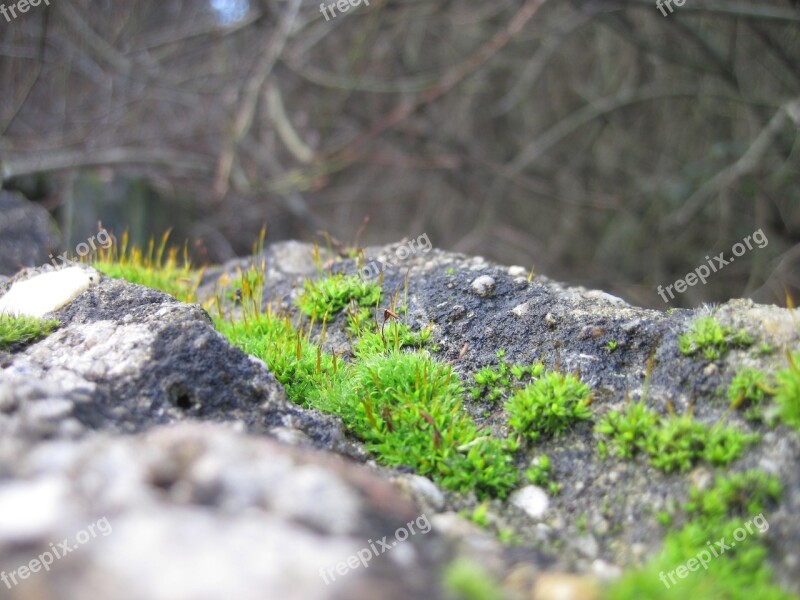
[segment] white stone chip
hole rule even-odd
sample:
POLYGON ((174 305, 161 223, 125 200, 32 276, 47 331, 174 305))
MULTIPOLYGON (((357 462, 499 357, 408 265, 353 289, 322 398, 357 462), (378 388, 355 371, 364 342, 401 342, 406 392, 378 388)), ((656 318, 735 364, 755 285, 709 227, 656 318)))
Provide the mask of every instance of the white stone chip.
POLYGON ((100 274, 92 268, 70 267, 65 269, 40 274, 30 279, 14 283, 10 289, 0 300, 0 314, 6 314, 39 318, 48 313, 58 310, 75 300, 80 294, 99 283, 100 274))
POLYGON ((520 508, 524 511, 531 517, 535 519, 541 518, 547 510, 549 505, 549 499, 547 493, 542 489, 536 486, 530 485, 521 488, 512 493, 510 500, 512 504, 520 508))
POLYGON ((471 285, 473 291, 478 295, 482 297, 490 296, 493 292, 496 284, 495 280, 491 277, 487 275, 483 275, 476 278, 471 285))

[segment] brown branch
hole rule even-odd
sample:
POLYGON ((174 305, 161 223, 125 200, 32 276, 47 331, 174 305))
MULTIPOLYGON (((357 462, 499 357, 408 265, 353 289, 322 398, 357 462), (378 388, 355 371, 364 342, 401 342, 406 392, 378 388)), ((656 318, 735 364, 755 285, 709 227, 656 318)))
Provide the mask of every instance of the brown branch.
POLYGON ((716 174, 691 195, 677 212, 665 219, 663 226, 666 230, 673 230, 685 227, 710 198, 735 184, 738 180, 754 171, 758 168, 771 146, 775 137, 783 130, 789 120, 793 121, 796 126, 800 126, 800 98, 796 98, 782 105, 763 130, 758 135, 744 154, 734 163, 716 174))
POLYGON ((434 87, 421 94, 411 102, 399 105, 381 119, 366 132, 348 143, 334 153, 345 157, 349 156, 375 138, 394 127, 424 106, 433 102, 446 94, 506 46, 522 29, 536 13, 546 0, 527 0, 505 28, 466 60, 455 67, 434 87))
POLYGON ((230 185, 230 178, 237 147, 241 141, 247 134, 252 126, 259 95, 277 60, 284 48, 296 19, 302 0, 292 0, 274 40, 267 44, 253 75, 247 82, 242 101, 234 122, 232 130, 220 155, 217 168, 214 186, 214 191, 218 201, 226 194, 230 185))
POLYGON ((36 156, 6 160, 0 163, 0 176, 3 182, 13 177, 28 175, 44 172, 77 168, 133 164, 143 164, 166 165, 178 171, 184 171, 188 173, 208 173, 210 164, 207 159, 201 156, 168 150, 140 148, 117 147, 119 148, 58 152, 36 156))

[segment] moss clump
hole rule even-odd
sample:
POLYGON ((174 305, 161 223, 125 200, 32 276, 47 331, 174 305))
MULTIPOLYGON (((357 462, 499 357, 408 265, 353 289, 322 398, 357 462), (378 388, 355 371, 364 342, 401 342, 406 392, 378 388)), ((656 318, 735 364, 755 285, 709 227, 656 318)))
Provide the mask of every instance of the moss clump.
POLYGON ((775 399, 779 407, 779 415, 783 422, 800 431, 800 353, 796 353, 788 356, 789 362, 789 367, 776 373, 775 377, 776 381, 775 399))
POLYGON ((686 471, 701 460, 717 465, 726 465, 740 456, 745 446, 755 441, 755 436, 748 435, 734 428, 726 428, 719 426, 708 427, 696 421, 689 414, 677 417, 671 417, 667 419, 648 436, 645 448, 650 457, 651 464, 669 473, 676 470, 686 471))
POLYGON ((701 352, 707 360, 716 360, 722 358, 733 347, 748 347, 754 342, 744 329, 735 332, 729 327, 721 325, 713 316, 698 318, 692 325, 690 331, 680 336, 679 341, 679 349, 685 355, 690 356, 701 352))
POLYGON ((751 421, 761 421, 762 417, 760 406, 768 396, 774 395, 774 391, 768 384, 767 376, 763 373, 754 369, 746 368, 738 372, 731 381, 726 394, 731 409, 746 407, 745 417, 751 421))
POLYGON ((230 340, 232 344, 264 361, 285 389, 290 400, 297 404, 307 408, 318 408, 321 396, 329 392, 343 374, 340 368, 344 365, 334 357, 324 352, 294 328, 287 317, 281 318, 269 312, 251 315, 240 321, 233 321, 222 319, 216 319, 217 329, 230 340))
POLYGON ((606 600, 632 600, 640 598, 672 599, 679 595, 688 598, 722 598, 733 600, 749 600, 753 598, 766 598, 772 600, 788 600, 793 597, 774 584, 772 572, 766 561, 767 549, 760 536, 768 530, 769 524, 762 511, 768 505, 777 500, 780 494, 780 482, 756 470, 727 477, 717 477, 714 488, 703 492, 693 488, 690 501, 685 508, 688 516, 693 518, 679 530, 667 533, 661 552, 643 568, 628 573, 605 591, 606 600), (728 548, 723 548, 718 542, 722 542, 728 548))
POLYGON ((476 385, 469 389, 472 398, 476 400, 483 398, 495 402, 507 397, 513 388, 527 381, 532 381, 538 379, 544 370, 543 363, 537 362, 527 365, 513 365, 502 360, 497 366, 485 366, 472 376, 476 385))
POLYGON ((589 406, 591 399, 590 389, 573 375, 552 371, 516 393, 506 404, 509 415, 508 425, 519 435, 533 442, 538 441, 542 435, 558 435, 564 433, 574 422, 591 418, 589 406))
POLYGON ((216 327, 236 345, 263 360, 285 387, 289 398, 300 405, 340 416, 351 432, 360 438, 382 464, 393 467, 404 466, 436 479, 446 488, 465 492, 473 490, 481 497, 490 496, 505 497, 517 484, 519 476, 513 462, 513 447, 503 440, 487 435, 481 435, 461 405, 463 389, 457 376, 449 366, 435 361, 425 354, 405 352, 396 347, 404 335, 413 335, 405 324, 389 323, 381 333, 362 332, 362 340, 355 342, 356 354, 353 363, 346 363, 327 353, 294 328, 288 318, 262 312, 245 300, 244 320, 236 322, 218 319, 216 327))
POLYGON ((645 449, 647 439, 659 421, 659 415, 653 411, 649 410, 643 402, 636 402, 628 405, 624 412, 612 411, 599 422, 595 429, 600 434, 611 437, 613 441, 615 453, 622 458, 631 459, 637 452, 645 449))
POLYGON ((195 294, 203 272, 192 268, 187 249, 184 244, 181 260, 177 248, 167 248, 169 231, 162 238, 157 248, 153 239, 151 239, 146 250, 128 246, 128 234, 124 234, 119 246, 113 245, 106 249, 101 249, 93 266, 99 271, 112 278, 123 279, 129 282, 165 292, 184 302, 193 303, 197 300, 195 294))
POLYGON ((503 600, 506 596, 497 582, 478 564, 466 559, 457 559, 446 567, 443 574, 443 580, 445 591, 453 597, 459 600, 503 600))
POLYGON ((617 455, 624 458, 632 458, 637 452, 647 454, 652 465, 667 472, 688 470, 701 460, 717 465, 726 465, 740 456, 746 446, 756 440, 756 436, 746 434, 734 428, 725 428, 720 425, 706 426, 694 420, 690 415, 662 417, 647 408, 643 402, 629 404, 624 412, 612 411, 596 425, 596 432, 611 438, 617 455))
POLYGON ((561 489, 561 485, 555 482, 551 481, 552 472, 551 471, 552 466, 550 458, 546 455, 542 455, 533 460, 532 464, 525 472, 525 476, 528 481, 533 484, 547 489, 551 495, 555 495, 559 493, 561 489))
POLYGON ((339 387, 327 399, 322 408, 340 415, 351 430, 364 440, 368 448, 379 456, 385 465, 413 467, 420 474, 435 477, 447 488, 466 492, 473 488, 480 497, 488 495, 503 497, 518 483, 518 474, 513 464, 512 456, 503 440, 480 434, 461 406, 462 387, 457 376, 448 365, 437 362, 423 354, 392 351, 387 353, 367 355, 353 364, 339 387))
POLYGON ((3 314, 0 317, 0 350, 5 350, 26 345, 50 334, 59 326, 59 322, 54 320, 42 320, 30 317, 15 316, 3 314))
POLYGON ((719 475, 715 478, 715 485, 710 490, 702 491, 695 487, 691 489, 689 502, 684 506, 684 510, 691 515, 698 515, 708 519, 723 519, 732 513, 742 515, 761 513, 767 505, 775 503, 780 498, 782 491, 782 486, 778 478, 756 470, 751 470, 726 477, 719 475))
POLYGON ((344 309, 351 301, 362 307, 374 307, 382 300, 381 284, 362 280, 359 276, 336 274, 317 280, 308 280, 304 282, 303 292, 297 301, 297 305, 303 313, 312 318, 323 318, 327 315, 333 315, 344 309))
POLYGON ((398 319, 390 318, 390 315, 396 314, 391 311, 385 311, 384 320, 382 324, 371 318, 368 310, 354 307, 348 315, 348 331, 353 336, 351 340, 353 353, 359 356, 382 353, 392 350, 399 350, 403 348, 421 348, 427 345, 431 337, 431 327, 416 331, 412 331, 408 325, 398 319))

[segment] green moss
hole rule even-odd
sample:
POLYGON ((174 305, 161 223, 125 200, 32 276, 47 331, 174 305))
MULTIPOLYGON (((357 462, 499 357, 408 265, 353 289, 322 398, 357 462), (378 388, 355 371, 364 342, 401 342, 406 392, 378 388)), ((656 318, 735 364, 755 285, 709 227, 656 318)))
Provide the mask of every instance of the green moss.
POLYGON ((23 346, 37 340, 50 334, 59 326, 59 322, 54 320, 42 320, 30 317, 20 317, 2 314, 0 317, 0 350, 6 350, 23 346))
POLYGON ((692 325, 690 331, 680 336, 679 341, 679 349, 685 355, 690 356, 701 352, 707 360, 716 360, 723 357, 732 348, 749 346, 754 342, 744 329, 735 332, 729 327, 721 325, 713 316, 698 318, 692 325))
POLYGON ((755 441, 756 437, 744 433, 734 428, 728 428, 716 425, 710 427, 693 420, 690 415, 662 417, 647 408, 642 402, 629 404, 624 412, 611 412, 598 423, 595 431, 611 438, 615 452, 619 457, 632 458, 638 451, 647 454, 652 465, 667 472, 688 470, 699 461, 705 461, 717 465, 726 465, 740 456, 746 445, 755 441))
POLYGON ((561 485, 555 482, 551 481, 551 463, 550 458, 546 455, 541 455, 534 460, 532 464, 525 472, 525 476, 528 481, 533 484, 547 489, 551 495, 555 495, 559 493, 561 489, 561 485))
POLYGON ((244 271, 239 270, 236 276, 230 280, 226 274, 220 280, 220 285, 225 288, 224 297, 230 302, 234 303, 241 302, 244 297, 253 297, 257 290, 263 289, 264 281, 264 271, 257 268, 251 268, 244 271))
POLYGON ((443 580, 445 591, 459 600, 503 600, 506 596, 497 582, 484 570, 482 566, 470 560, 464 559, 458 559, 447 566, 444 571, 443 580))
POLYGON ((751 470, 746 472, 738 473, 725 477, 721 475, 716 476, 714 485, 710 490, 702 491, 695 487, 691 489, 689 502, 685 505, 684 510, 691 515, 697 515, 707 519, 723 519, 732 514, 741 515, 755 515, 764 511, 767 506, 775 503, 781 497, 782 487, 778 478, 757 470, 751 470))
POLYGON ((425 355, 392 350, 388 353, 367 355, 353 364, 342 384, 328 398, 321 408, 340 415, 351 430, 364 440, 368 449, 377 454, 385 465, 411 467, 421 474, 435 477, 447 488, 465 492, 474 489, 479 496, 489 495, 503 497, 518 483, 518 476, 509 450, 502 440, 488 436, 481 436, 461 405, 462 388, 457 376, 448 365, 437 362, 425 355))
POLYGON ((100 249, 97 258, 93 265, 97 270, 112 278, 123 279, 129 282, 165 292, 184 302, 192 303, 196 301, 195 293, 200 281, 202 272, 192 268, 186 246, 184 246, 181 260, 178 248, 167 248, 169 231, 162 238, 157 248, 152 238, 149 243, 146 251, 128 246, 128 237, 125 233, 120 244, 111 246, 107 249, 100 249))
POLYGON ((371 354, 383 353, 390 350, 399 350, 403 348, 421 348, 427 345, 431 338, 432 327, 428 327, 419 331, 412 331, 409 326, 397 319, 392 319, 381 324, 370 318, 369 311, 365 309, 356 309, 351 311, 348 317, 348 330, 353 337, 352 342, 352 349, 355 355, 362 357, 371 354))
MULTIPOLYGON (((472 376, 476 385, 470 388, 470 394, 473 399, 478 400, 482 398, 494 402, 508 397, 513 389, 524 383, 538 379, 541 375, 544 369, 542 362, 536 362, 530 365, 511 365, 506 362, 501 362, 495 366, 485 366, 472 376)), ((503 354, 497 357, 502 358, 503 354)))
POLYGON ((489 505, 486 501, 478 505, 470 514, 464 515, 471 521, 480 527, 485 529, 489 526, 490 522, 488 515, 489 505))
POLYGON ((757 404, 762 402, 766 396, 772 393, 768 385, 766 375, 763 373, 754 369, 746 368, 740 371, 735 375, 730 384, 727 393, 727 397, 733 407, 737 407, 746 402, 752 404, 757 404))
POLYGON ((243 320, 234 322, 224 319, 216 319, 217 329, 230 340, 232 344, 264 361, 285 389, 290 400, 307 408, 319 407, 321 395, 329 392, 342 376, 342 363, 320 349, 317 345, 311 343, 292 326, 288 318, 280 318, 268 312, 255 315, 251 315, 243 320))
POLYGON ((731 409, 737 409, 741 407, 746 407, 746 416, 749 421, 762 421, 760 406, 767 397, 776 393, 768 385, 767 376, 763 373, 754 369, 744 368, 736 374, 729 385, 726 396, 730 403, 731 409))
POLYGON ((381 301, 382 293, 380 283, 366 281, 355 275, 336 274, 317 280, 308 280, 304 282, 303 292, 297 301, 297 305, 303 313, 310 317, 322 319, 327 315, 333 315, 341 311, 352 301, 361 307, 374 307, 381 301))
POLYGON ((591 397, 589 388, 573 375, 551 371, 516 393, 506 404, 509 415, 508 424, 517 434, 534 442, 538 441, 542 435, 561 435, 576 421, 588 419, 592 416, 589 407, 591 397))
POLYGON ((607 343, 607 348, 610 353, 615 351, 618 347, 618 342, 613 340, 612 340, 607 343))
POLYGON ((404 352, 400 348, 403 336, 411 336, 418 342, 424 334, 412 334, 405 325, 393 322, 386 325, 383 335, 362 331, 362 337, 355 342, 356 358, 353 363, 345 363, 330 355, 293 328, 288 318, 247 310, 242 321, 217 320, 217 328, 241 349, 262 359, 285 387, 289 398, 298 404, 340 416, 350 431, 360 438, 382 464, 393 467, 410 467, 420 474, 436 478, 445 488, 467 492, 473 490, 480 496, 505 496, 518 483, 519 475, 513 463, 514 446, 505 441, 480 433, 461 405, 463 389, 457 375, 449 366, 434 360, 425 354, 404 352))
POLYGON ((776 384, 775 395, 775 399, 779 407, 779 416, 783 422, 796 429, 800 430, 800 353, 796 353, 788 356, 789 362, 789 367, 785 369, 778 371, 775 376, 776 384))
POLYGON ((762 512, 766 506, 776 501, 780 494, 780 483, 774 478, 754 470, 726 477, 718 476, 713 487, 703 493, 693 488, 690 501, 684 509, 692 519, 679 530, 667 533, 661 552, 642 569, 629 572, 618 582, 606 590, 605 597, 609 600, 622 600, 643 598, 670 599, 679 595, 689 598, 721 598, 735 600, 757 598, 788 600, 793 597, 774 585, 772 572, 766 561, 767 550, 760 536, 770 527, 762 512), (731 545, 736 529, 746 532, 746 537, 731 545), (680 567, 686 569, 685 578, 681 578, 675 571, 680 567), (729 547, 723 551, 716 543, 723 539, 729 547), (694 559, 694 572, 688 567, 694 559), (711 551, 713 545, 716 555, 711 551))
POLYGON ((636 402, 628 405, 624 412, 612 411, 599 422, 595 429, 599 433, 612 438, 615 452, 620 457, 630 459, 637 452, 645 449, 647 439, 659 419, 658 414, 648 409, 643 402, 636 402))
POLYGON ((688 470, 702 459, 716 465, 726 465, 740 456, 745 446, 755 440, 754 436, 750 436, 734 428, 726 428, 719 426, 708 427, 696 421, 688 414, 677 417, 671 417, 666 420, 648 436, 645 450, 650 456, 651 464, 667 472, 688 470))

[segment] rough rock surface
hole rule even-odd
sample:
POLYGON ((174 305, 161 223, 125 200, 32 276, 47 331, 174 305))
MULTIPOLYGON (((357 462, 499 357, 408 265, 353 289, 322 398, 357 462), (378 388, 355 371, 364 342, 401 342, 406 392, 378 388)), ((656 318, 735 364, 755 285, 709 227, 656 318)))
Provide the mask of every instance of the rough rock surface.
MULTIPOLYGON (((520 598, 595 597, 592 579, 610 579, 656 552, 664 534, 651 515, 687 498, 689 483, 710 479, 706 466, 685 474, 664 475, 643 461, 599 460, 591 423, 577 425, 568 436, 543 442, 535 452, 549 454, 561 494, 523 487, 513 500, 489 502, 489 519, 497 528, 513 530, 519 545, 504 544, 457 513, 475 509, 476 499, 444 492, 426 478, 376 467, 355 441, 346 439, 340 420, 292 405, 264 364, 229 346, 201 307, 183 304, 162 293, 106 278, 53 315, 63 324, 54 334, 28 347, 0 354, 0 570, 9 573, 106 518, 111 532, 92 537, 45 572, 34 573, 10 588, 0 582, 0 598, 231 599, 235 598, 447 598, 440 581, 443 568, 455 558, 468 556, 497 576, 520 598), (320 573, 423 515, 433 527, 326 584, 320 573)), ((433 352, 467 379, 482 366, 496 363, 500 348, 513 364, 541 359, 549 366, 577 372, 596 391, 592 409, 598 416, 642 396, 647 361, 654 357, 647 404, 662 409, 668 401, 682 414, 692 402, 697 420, 712 423, 727 410, 727 402, 716 394, 742 364, 774 371, 785 358, 736 350, 711 366, 681 355, 676 341, 692 318, 713 308, 665 313, 633 307, 605 293, 570 287, 537 275, 531 282, 521 267, 503 268, 479 258, 434 250, 397 261, 384 272, 384 292, 403 294, 408 276, 408 313, 412 325, 433 325, 433 352), (472 285, 482 276, 492 287, 472 285)), ((733 472, 755 467, 778 475, 785 487, 784 500, 769 516, 769 558, 786 589, 798 590, 800 557, 800 438, 784 425, 767 431, 735 414, 729 417, 740 429, 762 432, 762 440, 729 468, 733 472)), ((220 291, 219 279, 256 260, 266 263, 265 300, 299 318, 293 304, 301 280, 318 273, 311 246, 288 241, 268 247, 262 255, 207 270, 198 295, 203 302, 220 291)), ((714 309, 720 321, 744 328, 761 343, 795 350, 800 346, 798 328, 789 311, 737 299, 714 309)), ((479 424, 503 435, 502 406, 484 407, 475 402, 465 405, 479 424)), ((349 343, 341 316, 327 327, 326 348, 347 353, 349 343)), ((357 265, 322 251, 326 269, 353 273, 357 265)), ((392 253, 397 246, 366 249, 369 256, 392 253)), ((0 284, 0 296, 9 289, 11 281, 0 284)))
POLYGON ((0 275, 14 275, 21 267, 33 267, 49 263, 48 254, 59 244, 55 235, 55 226, 46 209, 25 199, 21 195, 0 191, 0 275))

